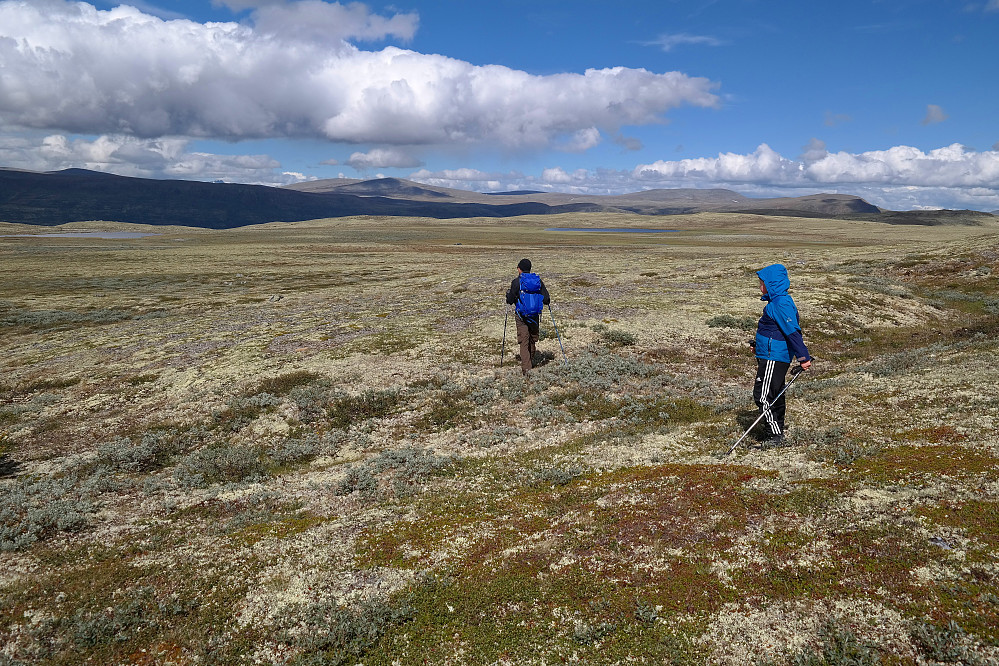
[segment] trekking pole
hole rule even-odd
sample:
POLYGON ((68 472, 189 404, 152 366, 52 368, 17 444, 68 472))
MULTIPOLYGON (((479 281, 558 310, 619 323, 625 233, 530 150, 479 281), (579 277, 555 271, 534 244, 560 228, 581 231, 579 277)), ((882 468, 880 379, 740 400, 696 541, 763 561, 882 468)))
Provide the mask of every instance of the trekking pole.
POLYGON ((771 405, 775 403, 780 397, 794 382, 803 370, 800 365, 791 370, 792 377, 789 381, 772 401, 768 402, 764 401, 764 408, 756 419, 740 438, 731 446, 726 455, 730 455, 735 449, 752 430, 769 410, 771 405))
POLYGON ((500 368, 503 364, 504 355, 505 351, 505 340, 506 336, 507 324, 509 312, 509 308, 507 308, 504 319, 504 323, 503 340, 501 348, 501 359, 500 368))
POLYGON ((566 366, 568 366, 568 360, 562 342, 561 337, 554 319, 553 313, 550 304, 548 306, 554 329, 558 338, 560 346, 566 366))

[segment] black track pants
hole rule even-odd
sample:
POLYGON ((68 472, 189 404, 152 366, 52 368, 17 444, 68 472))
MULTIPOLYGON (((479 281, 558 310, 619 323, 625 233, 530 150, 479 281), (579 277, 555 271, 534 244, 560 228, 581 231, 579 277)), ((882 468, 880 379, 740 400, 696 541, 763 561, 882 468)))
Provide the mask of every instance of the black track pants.
POLYGON ((775 398, 784 389, 786 376, 791 363, 771 360, 758 359, 758 369, 753 394, 754 399, 764 417, 764 421, 769 429, 771 436, 783 436, 786 407, 785 395, 775 398))

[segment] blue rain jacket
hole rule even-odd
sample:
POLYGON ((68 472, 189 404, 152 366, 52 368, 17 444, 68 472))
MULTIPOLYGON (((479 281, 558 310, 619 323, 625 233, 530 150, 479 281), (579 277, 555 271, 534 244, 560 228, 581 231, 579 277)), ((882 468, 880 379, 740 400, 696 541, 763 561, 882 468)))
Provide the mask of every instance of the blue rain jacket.
POLYGON ((787 268, 779 263, 762 268, 757 274, 767 288, 767 292, 760 299, 767 302, 757 328, 755 346, 756 358, 779 361, 790 363, 793 356, 803 361, 812 360, 802 338, 798 312, 793 300, 788 293, 790 283, 787 268))

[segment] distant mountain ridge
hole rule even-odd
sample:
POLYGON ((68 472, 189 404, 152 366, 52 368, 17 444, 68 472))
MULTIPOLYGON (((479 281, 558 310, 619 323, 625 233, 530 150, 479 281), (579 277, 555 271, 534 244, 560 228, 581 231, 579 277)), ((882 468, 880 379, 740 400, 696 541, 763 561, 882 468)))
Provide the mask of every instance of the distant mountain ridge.
POLYGON ((255 185, 135 178, 79 169, 44 173, 0 168, 0 221, 47 226, 70 222, 99 220, 156 225, 173 225, 223 229, 263 223, 364 215, 443 218, 492 217, 597 212, 626 212, 650 215, 687 214, 701 212, 728 212, 791 216, 869 219, 898 224, 976 224, 993 215, 968 211, 884 211, 853 195, 818 194, 789 198, 752 199, 726 189, 687 189, 651 190, 620 195, 577 195, 561 193, 505 192, 488 194, 438 187, 392 178, 370 180, 338 179, 312 181, 282 188, 255 185))

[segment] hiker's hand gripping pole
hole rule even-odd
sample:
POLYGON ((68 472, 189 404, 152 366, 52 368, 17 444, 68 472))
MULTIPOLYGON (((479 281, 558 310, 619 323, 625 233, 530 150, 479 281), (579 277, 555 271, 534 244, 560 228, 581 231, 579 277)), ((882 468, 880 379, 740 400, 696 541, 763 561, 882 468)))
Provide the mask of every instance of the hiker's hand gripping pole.
POLYGON ((792 378, 771 402, 763 401, 763 408, 760 414, 752 424, 735 443, 731 446, 726 455, 730 455, 752 430, 769 410, 771 405, 790 387, 801 373, 806 369, 799 365, 791 370, 792 378))

